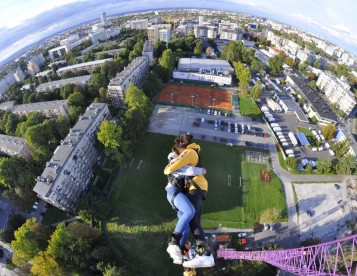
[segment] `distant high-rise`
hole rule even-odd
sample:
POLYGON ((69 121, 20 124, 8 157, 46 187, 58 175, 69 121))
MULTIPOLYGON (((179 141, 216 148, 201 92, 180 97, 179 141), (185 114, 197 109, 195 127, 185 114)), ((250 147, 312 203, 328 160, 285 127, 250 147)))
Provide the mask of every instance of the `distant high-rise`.
POLYGON ((101 17, 101 22, 102 26, 106 26, 107 25, 107 21, 106 14, 105 12, 101 13, 100 19, 101 17))
POLYGON ((204 16, 199 16, 199 25, 202 26, 204 21, 204 16))

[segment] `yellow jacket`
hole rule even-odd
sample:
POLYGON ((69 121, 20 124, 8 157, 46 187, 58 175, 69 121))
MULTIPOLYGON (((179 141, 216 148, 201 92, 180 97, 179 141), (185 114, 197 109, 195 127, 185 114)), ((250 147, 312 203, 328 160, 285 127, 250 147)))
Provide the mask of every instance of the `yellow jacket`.
MULTIPOLYGON (((197 153, 196 150, 200 151, 200 146, 197 144, 193 143, 187 146, 187 147, 179 156, 173 163, 166 166, 164 172, 165 175, 168 175, 181 168, 186 165, 194 166, 198 166, 199 158, 197 153)), ((192 179, 202 190, 207 191, 208 189, 208 183, 204 176, 202 175, 197 175, 192 179)), ((189 189, 191 190, 196 188, 192 184, 189 189)))

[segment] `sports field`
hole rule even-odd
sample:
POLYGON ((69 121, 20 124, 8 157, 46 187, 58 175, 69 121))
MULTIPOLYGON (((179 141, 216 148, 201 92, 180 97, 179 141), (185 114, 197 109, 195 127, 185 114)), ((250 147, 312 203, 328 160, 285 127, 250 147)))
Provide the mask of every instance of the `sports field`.
POLYGON ((232 107, 230 90, 226 89, 221 89, 203 86, 187 85, 179 84, 165 83, 163 89, 157 97, 156 101, 160 103, 177 104, 210 108, 219 109, 231 112, 232 111, 232 107))
MULTIPOLYGON (((159 134, 146 134, 143 144, 134 157, 123 170, 110 199, 111 209, 111 218, 108 222, 108 230, 115 243, 124 252, 124 260, 135 260, 139 272, 143 269, 144 275, 178 275, 174 270, 182 274, 175 266, 171 265, 171 261, 165 251, 167 244, 167 237, 174 228, 176 221, 175 213, 167 202, 164 188, 166 184, 166 178, 163 174, 163 170, 167 162, 167 155, 172 145, 173 137, 159 134)), ((248 163, 244 166, 247 176, 242 175, 242 163, 244 151, 241 147, 229 147, 223 144, 199 141, 202 148, 201 154, 203 165, 207 170, 207 177, 209 184, 209 190, 204 206, 202 221, 204 228, 218 227, 251 228, 254 222, 258 220, 261 211, 270 206, 276 206, 276 202, 284 202, 280 182, 268 183, 261 184, 260 180, 259 171, 262 165, 248 163), (256 189, 261 189, 265 191, 260 193, 256 189), (242 186, 240 186, 240 177, 242 177, 242 186), (252 209, 256 203, 257 207, 252 209)))

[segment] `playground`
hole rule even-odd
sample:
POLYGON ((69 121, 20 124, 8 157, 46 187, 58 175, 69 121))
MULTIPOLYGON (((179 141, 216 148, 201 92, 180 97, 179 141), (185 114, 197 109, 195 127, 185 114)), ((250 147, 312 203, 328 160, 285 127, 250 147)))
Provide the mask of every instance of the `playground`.
POLYGON ((161 103, 200 107, 216 109, 224 110, 230 112, 232 111, 231 94, 229 89, 221 89, 212 87, 192 85, 174 84, 170 83, 165 84, 163 89, 157 97, 156 99, 157 103, 161 103))

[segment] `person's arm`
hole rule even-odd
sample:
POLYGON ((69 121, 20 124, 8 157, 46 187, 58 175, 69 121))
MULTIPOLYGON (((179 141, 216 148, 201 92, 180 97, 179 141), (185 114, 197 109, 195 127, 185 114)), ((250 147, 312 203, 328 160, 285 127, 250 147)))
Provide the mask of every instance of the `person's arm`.
POLYGON ((205 169, 200 167, 190 166, 187 165, 173 172, 172 175, 174 175, 176 177, 181 175, 188 176, 204 175, 206 171, 205 170, 205 169))
POLYGON ((194 154, 196 153, 192 153, 192 150, 186 150, 182 153, 181 153, 179 157, 173 162, 167 165, 164 170, 164 174, 167 175, 171 174, 177 170, 187 165, 191 165, 195 164, 195 160, 197 162, 195 159, 197 159, 197 154, 195 157, 194 154))

